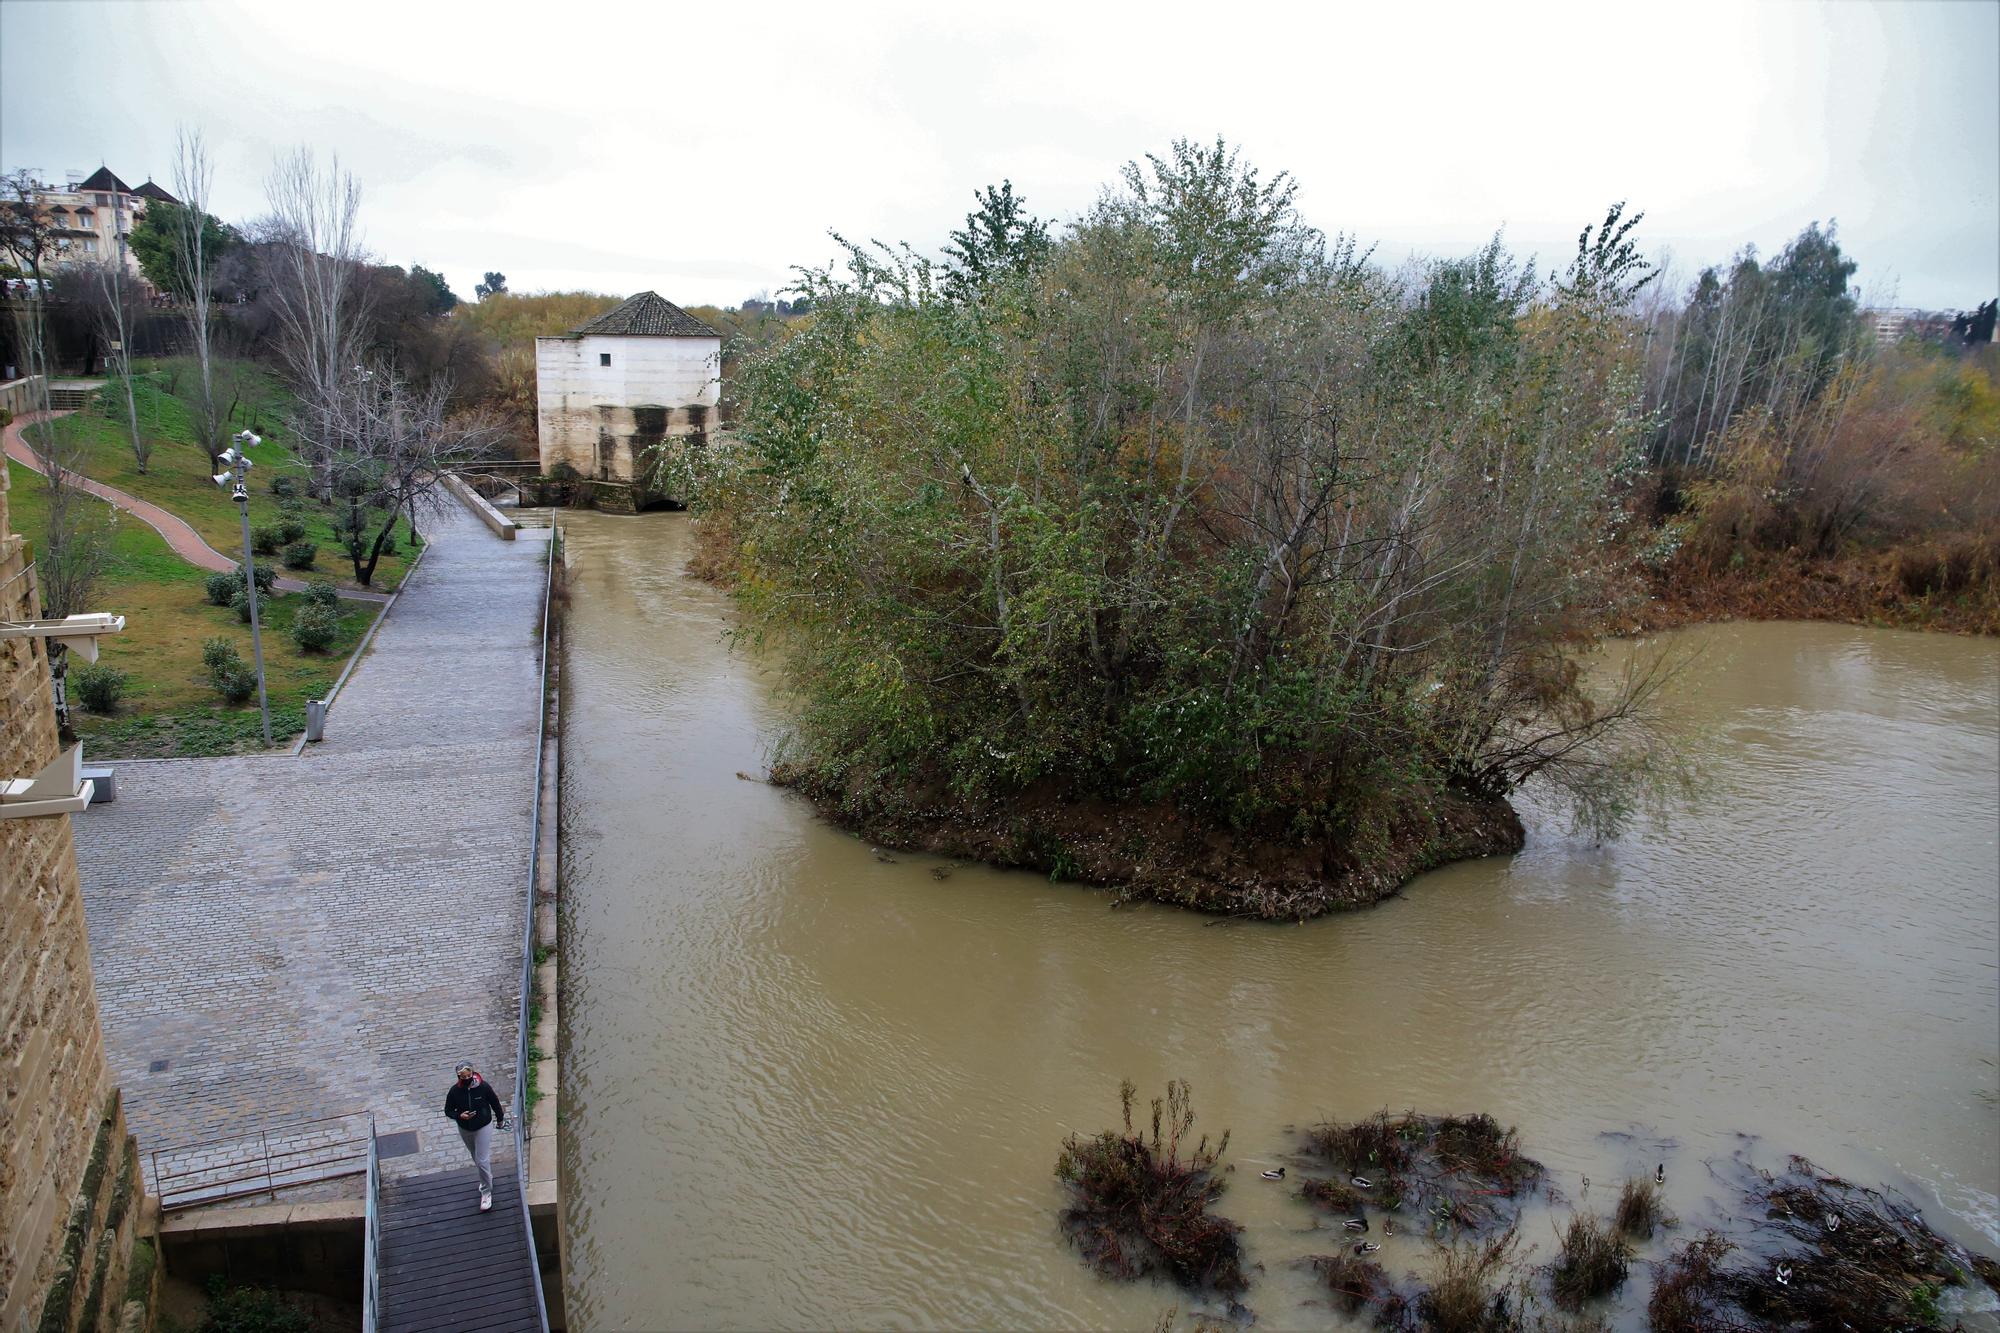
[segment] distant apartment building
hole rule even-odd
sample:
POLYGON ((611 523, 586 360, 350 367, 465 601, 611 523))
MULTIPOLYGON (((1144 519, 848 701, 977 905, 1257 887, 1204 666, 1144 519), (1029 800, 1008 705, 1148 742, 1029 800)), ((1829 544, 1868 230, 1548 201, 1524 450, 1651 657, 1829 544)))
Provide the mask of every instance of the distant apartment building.
POLYGON ((1901 340, 1908 330, 1910 324, 1920 313, 1914 309, 1879 309, 1868 312, 1875 338, 1880 343, 1893 344, 1901 340))
MULTIPOLYGON (((39 259, 44 270, 80 262, 96 264, 111 256, 120 260, 135 279, 143 280, 139 265, 126 239, 150 201, 178 202, 172 195, 149 179, 135 190, 102 165, 95 173, 70 172, 70 182, 61 189, 44 183, 33 192, 33 207, 46 214, 53 225, 53 239, 39 259)), ((5 261, 27 271, 34 257, 10 249, 5 261)))
POLYGON ((651 451, 671 436, 703 441, 715 424, 720 398, 721 334, 650 290, 564 334, 536 338, 538 444, 541 470, 546 474, 565 464, 585 480, 596 483, 592 493, 601 507, 638 509, 665 498, 650 491, 651 451))

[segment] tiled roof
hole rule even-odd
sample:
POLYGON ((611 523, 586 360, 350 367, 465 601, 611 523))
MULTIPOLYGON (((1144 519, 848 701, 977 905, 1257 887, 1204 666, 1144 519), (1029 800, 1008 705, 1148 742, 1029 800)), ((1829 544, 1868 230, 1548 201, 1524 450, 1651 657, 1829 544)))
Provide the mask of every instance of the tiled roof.
POLYGON ((674 336, 720 338, 719 333, 652 291, 644 291, 633 296, 612 310, 580 325, 571 331, 570 336, 674 336))
POLYGON ((101 166, 98 170, 72 189, 79 192, 90 191, 114 191, 128 194, 132 193, 131 189, 105 166, 101 166))
POLYGON ((154 201, 164 202, 178 205, 179 201, 167 191, 149 179, 134 191, 138 196, 154 201))

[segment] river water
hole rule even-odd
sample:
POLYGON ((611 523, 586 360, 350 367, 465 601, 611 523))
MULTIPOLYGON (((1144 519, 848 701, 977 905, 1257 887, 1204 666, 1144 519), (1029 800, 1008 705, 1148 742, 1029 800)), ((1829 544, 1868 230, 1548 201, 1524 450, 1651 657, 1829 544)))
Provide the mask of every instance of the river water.
MULTIPOLYGON (((1595 846, 1531 807, 1526 851, 1430 873, 1378 908, 1298 926, 1227 924, 1159 907, 1109 908, 1102 892, 923 855, 885 855, 819 820, 801 799, 754 781, 781 715, 770 668, 726 644, 727 598, 684 575, 685 516, 571 518, 563 745, 563 1161, 570 1319, 577 1328, 1148 1327, 1179 1299, 1168 1287, 1100 1282, 1060 1241, 1053 1164, 1063 1135, 1113 1126, 1121 1078, 1155 1096, 1170 1077, 1190 1080, 1202 1128, 1231 1128, 1234 1174, 1220 1210, 1245 1224, 1260 1327, 1338 1326, 1294 1261, 1334 1247, 1306 1206, 1256 1172, 1288 1158, 1291 1125, 1392 1109, 1488 1111, 1514 1126, 1567 1194, 1607 1207, 1621 1176, 1667 1162, 1669 1203, 1690 1224, 1708 1217, 1716 1190, 1707 1164, 1746 1150, 1772 1166, 1794 1151, 1860 1180, 1905 1187, 1942 1231, 1989 1254, 2000 1253, 2000 659, 1992 641, 1804 624, 1742 624, 1689 632, 1703 656, 1677 706, 1699 731, 1710 775, 1699 800, 1595 846)), ((1420 1244, 1397 1236, 1379 1257, 1394 1273, 1420 1265, 1420 1244)), ((1535 1215, 1523 1235, 1549 1257, 1552 1220, 1535 1215)), ((1616 1322, 1634 1327, 1646 1283, 1633 1282, 1616 1322)))

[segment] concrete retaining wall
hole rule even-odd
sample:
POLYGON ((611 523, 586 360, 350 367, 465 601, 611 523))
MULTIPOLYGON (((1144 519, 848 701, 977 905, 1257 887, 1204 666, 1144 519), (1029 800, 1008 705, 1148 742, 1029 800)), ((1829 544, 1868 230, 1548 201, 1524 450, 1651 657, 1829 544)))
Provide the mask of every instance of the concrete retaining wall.
POLYGON ((459 477, 447 473, 442 480, 446 489, 459 499, 497 536, 503 540, 512 541, 516 539, 518 525, 500 512, 459 477))

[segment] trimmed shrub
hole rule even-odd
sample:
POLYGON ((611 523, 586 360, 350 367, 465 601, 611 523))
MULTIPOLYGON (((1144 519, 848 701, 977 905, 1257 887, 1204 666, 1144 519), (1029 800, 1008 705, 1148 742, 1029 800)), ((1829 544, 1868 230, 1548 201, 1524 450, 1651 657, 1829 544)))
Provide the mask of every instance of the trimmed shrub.
POLYGON ((209 575, 205 583, 207 601, 212 605, 223 607, 230 606, 234 599, 242 593, 244 585, 239 568, 239 572, 222 572, 209 575))
POLYGON ((295 498, 300 494, 297 479, 286 475, 279 475, 272 477, 267 489, 271 495, 284 499, 295 498))
POLYGON ((339 623, 337 615, 329 609, 315 605, 307 605, 299 610, 291 623, 291 633, 294 643, 302 652, 321 653, 329 649, 339 634, 339 623))
POLYGON ((306 536, 308 530, 306 522, 302 518, 286 514, 275 526, 279 536, 281 546, 288 546, 298 542, 306 536))
POLYGON ((72 669, 67 673, 69 681, 86 708, 93 713, 110 714, 116 710, 128 679, 127 673, 104 664, 86 664, 72 669))
POLYGON ((391 528, 388 535, 383 539, 379 552, 383 555, 395 555, 398 551, 397 537, 395 529, 391 528))
MULTIPOLYGON (((260 595, 268 595, 272 592, 277 575, 275 569, 266 564, 255 566, 255 582, 260 595)), ((243 576, 243 567, 239 564, 235 571, 235 577, 240 581, 243 576)))
POLYGON ((338 611, 339 595, 334 585, 326 581, 322 580, 310 583, 304 590, 302 595, 308 604, 332 611, 338 611))
POLYGON ((282 561, 286 568, 294 570, 308 570, 313 567, 317 551, 317 543, 305 540, 294 540, 283 548, 282 561))
POLYGON ((279 528, 274 525, 260 525, 252 528, 251 543, 253 552, 260 555, 274 555, 283 543, 279 528))
POLYGON ((242 623, 250 623, 252 616, 251 604, 247 593, 239 591, 232 601, 231 605, 242 623))
POLYGON ((212 676, 212 682, 228 704, 240 705, 249 699, 256 689, 255 673, 239 661, 233 666, 212 676))
POLYGON ((229 663, 240 663, 240 656, 237 649, 231 640, 219 636, 206 639, 203 644, 202 653, 204 666, 211 674, 229 663))

